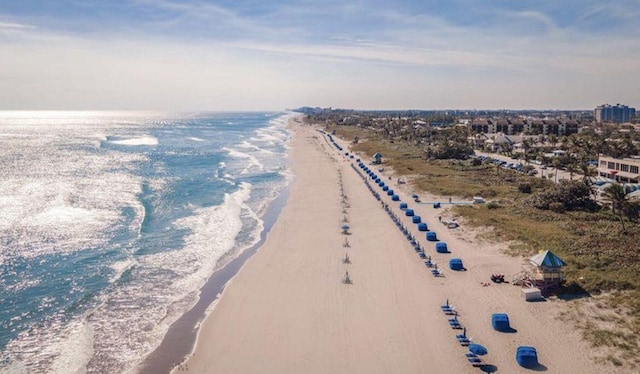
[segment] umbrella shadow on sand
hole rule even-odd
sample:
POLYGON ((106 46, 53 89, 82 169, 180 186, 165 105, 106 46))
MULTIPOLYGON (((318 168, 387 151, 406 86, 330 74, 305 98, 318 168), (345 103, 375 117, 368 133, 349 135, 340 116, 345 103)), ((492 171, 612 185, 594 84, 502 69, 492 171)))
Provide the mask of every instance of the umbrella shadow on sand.
POLYGON ((498 368, 496 367, 498 366, 485 364, 485 365, 478 366, 480 370, 485 373, 490 373, 497 372, 498 368))

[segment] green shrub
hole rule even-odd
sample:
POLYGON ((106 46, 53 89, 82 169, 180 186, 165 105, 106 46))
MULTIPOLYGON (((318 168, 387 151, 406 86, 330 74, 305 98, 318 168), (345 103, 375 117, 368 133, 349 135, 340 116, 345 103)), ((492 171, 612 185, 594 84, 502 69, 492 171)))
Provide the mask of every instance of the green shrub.
POLYGON ((529 194, 532 192, 532 188, 530 184, 528 183, 520 183, 518 187, 519 192, 527 194, 529 194))

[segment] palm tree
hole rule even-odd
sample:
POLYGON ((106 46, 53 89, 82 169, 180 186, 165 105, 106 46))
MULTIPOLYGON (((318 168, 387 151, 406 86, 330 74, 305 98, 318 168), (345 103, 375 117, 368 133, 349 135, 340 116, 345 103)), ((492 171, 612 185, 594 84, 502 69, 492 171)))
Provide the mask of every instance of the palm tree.
POLYGON ((626 230, 624 222, 623 215, 629 202, 627 194, 623 185, 618 183, 613 183, 604 189, 603 197, 608 200, 611 204, 612 209, 613 213, 619 217, 622 227, 622 232, 626 234, 626 230))
POLYGON ((558 157, 554 157, 552 160, 553 165, 555 169, 555 181, 557 184, 557 181, 558 169, 560 165, 560 161, 558 157))

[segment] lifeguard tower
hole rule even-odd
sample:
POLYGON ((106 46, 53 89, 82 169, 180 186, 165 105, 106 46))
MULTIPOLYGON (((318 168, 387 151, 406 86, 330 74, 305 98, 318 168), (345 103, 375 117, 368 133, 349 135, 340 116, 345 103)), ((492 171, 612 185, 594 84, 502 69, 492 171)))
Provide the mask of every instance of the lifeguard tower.
POLYGON ((548 250, 545 250, 529 259, 531 279, 533 286, 539 288, 542 292, 556 289, 560 287, 564 280, 564 275, 562 269, 566 264, 565 262, 552 252, 548 250))

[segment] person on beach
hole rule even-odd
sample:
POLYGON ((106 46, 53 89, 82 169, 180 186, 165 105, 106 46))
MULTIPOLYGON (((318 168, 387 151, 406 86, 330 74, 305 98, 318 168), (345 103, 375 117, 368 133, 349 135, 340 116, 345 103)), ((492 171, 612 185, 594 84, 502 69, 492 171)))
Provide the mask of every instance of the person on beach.
POLYGON ((451 197, 449 197, 449 203, 453 202, 452 201, 451 197))

